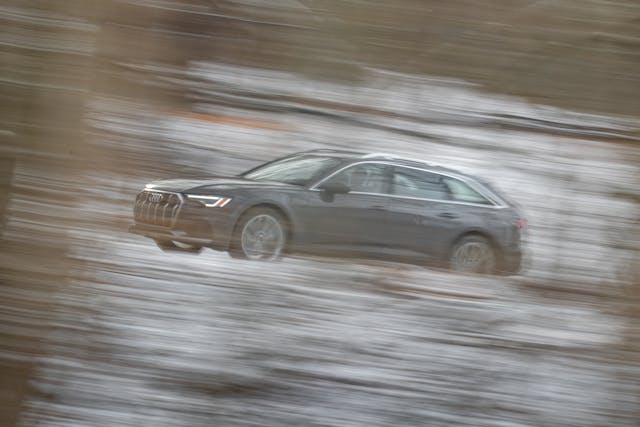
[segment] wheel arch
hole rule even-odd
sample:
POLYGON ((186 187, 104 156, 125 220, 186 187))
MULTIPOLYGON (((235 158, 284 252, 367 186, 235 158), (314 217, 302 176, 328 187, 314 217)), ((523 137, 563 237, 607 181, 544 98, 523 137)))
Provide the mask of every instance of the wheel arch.
POLYGON ((231 239, 235 235, 239 223, 242 217, 252 210, 262 208, 269 208, 279 213, 284 219, 286 227, 286 245, 285 250, 287 250, 290 244, 293 235, 294 227, 290 213, 287 210, 277 203, 270 201, 262 201, 245 207, 236 217, 232 230, 231 239))
POLYGON ((465 230, 458 234, 455 239, 454 238, 447 250, 446 257, 445 261, 448 262, 454 250, 460 241, 468 237, 473 236, 477 236, 486 239, 490 244, 492 248, 495 252, 497 263, 497 268, 502 270, 503 258, 503 251, 494 236, 490 233, 485 230, 477 228, 465 230))

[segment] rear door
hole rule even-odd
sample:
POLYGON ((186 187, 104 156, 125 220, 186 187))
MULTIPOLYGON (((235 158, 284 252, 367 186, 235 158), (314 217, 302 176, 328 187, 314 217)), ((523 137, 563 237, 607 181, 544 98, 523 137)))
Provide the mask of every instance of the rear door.
POLYGON ((463 226, 465 214, 454 204, 450 203, 451 195, 442 175, 435 173, 415 168, 394 166, 390 182, 390 192, 389 221, 391 244, 399 250, 403 250, 411 253, 425 255, 432 258, 440 258, 448 251, 448 247, 458 231, 463 226))

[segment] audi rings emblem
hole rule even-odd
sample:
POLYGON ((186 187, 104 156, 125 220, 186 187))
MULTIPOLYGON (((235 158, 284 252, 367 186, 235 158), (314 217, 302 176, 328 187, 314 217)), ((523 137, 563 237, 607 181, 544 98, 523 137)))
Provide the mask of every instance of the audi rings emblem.
POLYGON ((148 200, 153 203, 157 203, 163 200, 163 194, 161 193, 150 193, 148 200))

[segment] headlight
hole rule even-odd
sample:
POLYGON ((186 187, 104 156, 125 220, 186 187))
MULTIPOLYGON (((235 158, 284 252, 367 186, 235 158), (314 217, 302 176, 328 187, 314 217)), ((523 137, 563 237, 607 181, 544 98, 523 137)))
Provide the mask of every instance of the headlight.
POLYGON ((231 202, 232 199, 228 197, 207 195, 195 195, 187 194, 186 197, 191 201, 199 203, 205 207, 211 207, 222 208, 231 202))

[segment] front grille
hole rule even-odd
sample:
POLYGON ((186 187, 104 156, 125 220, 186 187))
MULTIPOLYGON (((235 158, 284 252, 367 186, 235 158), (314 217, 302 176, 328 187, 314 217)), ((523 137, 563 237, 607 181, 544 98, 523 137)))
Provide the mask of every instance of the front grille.
POLYGON ((160 226, 169 227, 173 226, 175 222, 182 204, 182 197, 176 193, 161 192, 146 190, 137 195, 134 207, 134 218, 136 222, 160 226))

